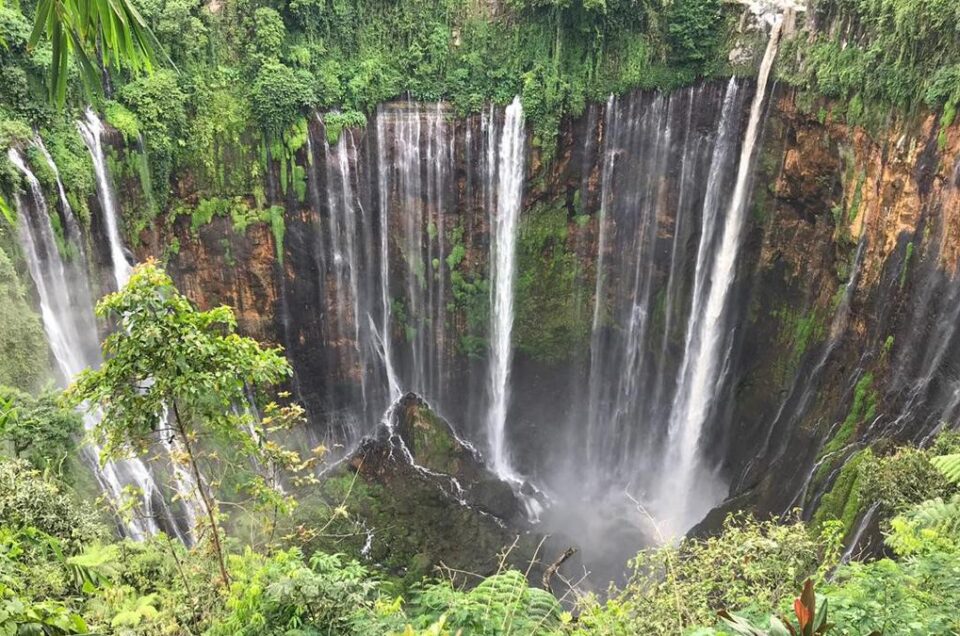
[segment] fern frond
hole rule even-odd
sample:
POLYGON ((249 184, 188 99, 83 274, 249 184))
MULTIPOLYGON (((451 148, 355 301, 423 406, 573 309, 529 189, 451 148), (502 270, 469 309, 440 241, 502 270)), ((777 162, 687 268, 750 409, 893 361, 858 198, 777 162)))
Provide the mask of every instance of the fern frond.
POLYGON ((956 495, 946 502, 941 498, 937 498, 920 503, 906 515, 909 519, 917 523, 920 529, 926 529, 933 530, 942 535, 951 537, 960 536, 960 495, 956 495))
POLYGON ((960 452, 952 454, 937 456, 930 459, 930 462, 943 473, 947 480, 956 485, 960 485, 960 452))
POLYGON ((562 608, 552 594, 540 589, 530 588, 524 575, 516 570, 508 570, 487 578, 467 594, 469 598, 486 608, 487 615, 502 623, 504 631, 510 633, 533 633, 529 630, 539 631, 557 626, 562 608))

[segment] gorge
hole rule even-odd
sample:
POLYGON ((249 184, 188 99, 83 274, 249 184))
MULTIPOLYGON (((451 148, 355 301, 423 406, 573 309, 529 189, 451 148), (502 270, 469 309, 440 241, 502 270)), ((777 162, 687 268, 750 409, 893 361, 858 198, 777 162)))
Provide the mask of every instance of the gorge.
MULTIPOLYGON (((719 533, 731 511, 786 521, 799 517, 816 529, 837 520, 843 560, 883 552, 882 502, 867 498, 858 465, 903 444, 928 449, 960 416, 960 276, 960 128, 953 121, 957 100, 900 110, 847 99, 796 81, 809 67, 827 62, 802 48, 822 38, 867 38, 841 9, 769 2, 763 7, 724 6, 728 41, 719 49, 729 68, 664 85, 636 83, 552 113, 528 89, 538 75, 529 70, 522 90, 491 93, 469 106, 452 94, 413 89, 357 106, 302 106, 282 129, 258 132, 253 110, 234 128, 228 99, 169 125, 185 127, 202 118, 213 132, 196 153, 164 137, 167 87, 137 91, 134 77, 109 98, 71 114, 70 124, 41 124, 18 135, 1 130, 11 177, 0 181, 12 209, 0 246, 11 254, 49 345, 50 379, 62 389, 84 368, 102 364, 99 340, 122 327, 94 316, 94 299, 125 287, 136 262, 159 261, 183 294, 204 311, 226 304, 234 309, 240 334, 282 348, 293 374, 269 399, 303 406, 306 423, 283 440, 323 458, 312 479, 272 485, 302 503, 284 538, 318 527, 345 538, 338 544, 310 535, 317 546, 381 565, 408 583, 436 568, 479 569, 482 576, 541 557, 530 580, 551 591, 551 575, 593 592, 630 579, 627 561, 641 550, 719 533), (332 516, 325 524, 309 516, 315 497, 332 516), (516 552, 497 563, 489 553, 511 545, 516 552)), ((83 446, 83 462, 112 506, 119 534, 141 541, 162 532, 189 546, 203 542, 201 501, 177 436, 161 433, 152 447, 122 459, 107 459, 90 439, 83 446)), ((202 480, 213 490, 234 488, 215 461, 202 480)), ((266 397, 250 388, 246 408, 260 423, 266 397)), ((227 523, 230 532, 252 532, 245 510, 227 523)), ((101 415, 87 412, 83 427, 94 431, 101 415)))

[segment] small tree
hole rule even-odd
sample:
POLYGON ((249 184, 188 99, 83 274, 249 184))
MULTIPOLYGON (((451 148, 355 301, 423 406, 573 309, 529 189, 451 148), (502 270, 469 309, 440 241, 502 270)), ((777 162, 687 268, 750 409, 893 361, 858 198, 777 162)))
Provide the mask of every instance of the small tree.
MULTIPOLYGON (((129 452, 130 448, 145 450, 158 433, 175 436, 181 443, 205 513, 211 526, 212 542, 224 584, 229 581, 219 530, 217 502, 208 484, 204 482, 198 461, 200 452, 196 441, 201 437, 228 446, 265 465, 293 464, 297 456, 268 441, 247 412, 236 407, 245 402, 248 387, 274 386, 292 373, 279 348, 264 349, 254 340, 236 335, 236 320, 231 309, 224 306, 200 312, 175 287, 170 277, 151 260, 136 267, 126 287, 102 299, 96 309, 98 316, 116 318, 119 328, 105 339, 103 347, 105 361, 99 369, 82 371, 69 391, 73 401, 103 408, 103 417, 93 432, 104 446, 104 457, 118 457, 129 452), (169 410, 171 414, 169 427, 163 414, 169 410)), ((276 423, 290 418, 276 417, 270 420, 276 423)), ((258 488, 260 494, 273 490, 258 488)))

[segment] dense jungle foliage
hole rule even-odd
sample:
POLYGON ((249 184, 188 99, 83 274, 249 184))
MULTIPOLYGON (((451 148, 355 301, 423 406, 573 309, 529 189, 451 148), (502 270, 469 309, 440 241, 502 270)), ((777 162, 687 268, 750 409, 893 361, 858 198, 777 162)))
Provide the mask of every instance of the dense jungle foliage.
MULTIPOLYGON (((519 94, 537 146, 549 160, 561 118, 582 112, 587 102, 635 88, 672 88, 701 78, 752 72, 764 39, 757 31, 738 32, 743 7, 718 0, 513 0, 487 3, 458 0, 363 1, 357 0, 225 1, 137 0, 133 2, 159 43, 153 74, 140 73, 146 61, 117 68, 116 54, 101 75, 104 92, 91 95, 87 64, 70 64, 62 72, 66 110, 48 100, 47 78, 56 67, 46 38, 29 47, 35 1, 20 0, 0 6, 0 146, 32 137, 32 128, 41 130, 79 212, 92 188, 86 157, 71 121, 90 100, 126 138, 132 152, 114 158, 118 172, 139 176, 146 190, 137 212, 125 220, 127 235, 135 240, 150 219, 160 212, 192 213, 200 202, 242 199, 245 205, 263 209, 279 195, 266 184, 267 160, 287 165, 305 142, 305 118, 319 112, 333 141, 343 126, 360 125, 379 102, 400 97, 451 102, 460 113, 476 111, 489 102, 504 104, 519 94), (172 177, 189 175, 189 188, 172 177)), ((780 77, 816 95, 840 98, 845 107, 834 112, 857 123, 923 107, 941 110, 945 125, 952 121, 960 94, 960 39, 955 28, 960 10, 951 0, 817 0, 803 22, 813 35, 789 39, 778 64, 780 77)), ((0 157, 0 191, 10 194, 18 179, 4 157, 0 157)), ((279 187, 301 189, 302 176, 292 164, 279 187)), ((48 171, 31 161, 38 175, 48 171)))
MULTIPOLYGON (((281 354, 237 335, 231 311, 198 312, 153 265, 141 269, 126 289, 100 303, 102 317, 126 323, 104 343, 112 363, 86 375, 64 396, 51 389, 43 332, 15 268, 10 223, 0 230, 0 353, 0 634, 639 634, 954 634, 960 626, 960 441, 945 433, 930 449, 868 447, 849 460, 813 519, 756 520, 748 516, 730 516, 716 537, 686 539, 637 554, 627 583, 606 591, 577 580, 554 584, 557 596, 531 586, 522 572, 503 566, 497 574, 463 587, 438 571, 415 581, 338 551, 335 536, 319 547, 289 525, 297 503, 276 486, 279 479, 305 484, 325 449, 303 456, 278 444, 276 432, 298 427, 298 407, 264 400, 290 372, 281 354), (76 405, 85 402, 111 414, 93 432, 114 456, 149 452, 154 423, 143 416, 166 404, 176 409, 183 469, 199 468, 218 488, 216 495, 201 484, 195 547, 161 534, 141 542, 117 539, 116 518, 139 513, 133 505, 115 511, 89 497, 96 487, 80 460, 84 426, 76 405), (886 537, 859 561, 843 550, 869 509, 886 537), (260 422, 231 408, 255 385, 267 414, 260 422), (131 372, 154 381, 147 390, 125 382, 131 372)), ((358 126, 381 101, 402 96, 447 100, 463 113, 521 96, 539 148, 549 158, 559 120, 614 91, 680 86, 699 78, 745 71, 726 56, 735 43, 754 49, 759 39, 735 34, 739 11, 714 0, 511 0, 502 4, 456 0, 293 0, 289 2, 137 0, 136 5, 162 46, 153 74, 112 67, 102 75, 104 95, 87 95, 78 65, 66 66, 65 109, 49 99, 48 77, 57 55, 46 42, 28 47, 35 2, 0 2, 0 148, 30 140, 40 130, 79 217, 88 222, 87 200, 95 188, 88 156, 72 122, 90 100, 127 142, 129 151, 112 155, 113 170, 137 174, 146 186, 140 206, 123 220, 134 237, 159 213, 190 214, 198 225, 215 215, 229 215, 237 227, 263 221, 282 237, 282 208, 274 207, 265 178, 268 160, 288 163, 305 142, 305 118, 320 113, 332 142, 343 126, 358 126), (174 177, 191 174, 187 187, 174 177)), ((787 41, 779 76, 810 94, 834 98, 834 115, 856 124, 929 107, 949 126, 960 98, 960 7, 950 0, 817 0, 807 21, 813 35, 787 41)), ((23 150, 43 186, 54 187, 55 177, 33 147, 23 150)), ((0 155, 0 192, 12 196, 20 177, 0 155)), ((853 411, 859 420, 871 409, 867 382, 853 411)), ((531 259, 551 235, 528 231, 531 259)), ((332 522, 350 513, 342 506, 315 511, 332 522)))
MULTIPOLYGON (((280 445, 275 431, 296 424, 297 410, 269 408, 259 424, 232 409, 229 401, 208 399, 250 384, 268 385, 285 372, 282 357, 230 332, 234 321, 228 308, 197 312, 153 263, 139 266, 125 289, 102 300, 97 311, 122 315, 125 329, 112 334, 104 345, 114 354, 101 370, 85 374, 63 399, 4 389, 0 409, 0 627, 4 634, 428 634, 776 634, 952 634, 960 627, 955 611, 960 597, 960 437, 945 433, 928 449, 894 448, 866 454, 853 475, 864 501, 871 501, 886 537, 864 562, 851 561, 842 545, 856 529, 830 512, 811 525, 794 518, 760 522, 747 515, 729 516, 719 533, 709 538, 689 538, 640 552, 631 562, 628 582, 597 595, 595 583, 557 579, 552 593, 530 586, 523 572, 502 565, 495 575, 463 585, 437 572, 413 582, 348 555, 312 549, 302 533, 276 531, 297 503, 264 479, 264 465, 291 484, 310 462, 280 445), (83 469, 63 460, 77 455, 79 417, 71 407, 81 401, 106 408, 112 413, 94 428, 112 457, 147 452, 156 427, 145 414, 157 412, 160 402, 178 405, 177 434, 189 450, 178 458, 187 467, 202 465, 207 480, 232 485, 232 497, 201 490, 209 515, 198 518, 194 548, 161 534, 141 542, 115 539, 111 519, 138 514, 136 506, 113 511, 79 498, 75 474, 83 469), (222 457, 220 440, 258 459, 257 463, 222 457), (200 352, 184 365, 184 342, 200 352), (137 390, 137 378, 157 378, 144 390, 137 390), (215 359, 230 361, 214 369, 207 365, 215 359)), ((330 521, 349 513, 343 507, 327 509, 330 521)))

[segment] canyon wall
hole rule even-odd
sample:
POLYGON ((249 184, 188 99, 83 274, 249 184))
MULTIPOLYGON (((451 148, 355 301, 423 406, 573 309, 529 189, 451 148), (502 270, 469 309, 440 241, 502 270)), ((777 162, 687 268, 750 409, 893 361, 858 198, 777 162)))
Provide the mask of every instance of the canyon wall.
MULTIPOLYGON (((751 179, 752 195, 728 305, 722 366, 700 446, 715 480, 736 502, 769 514, 804 506, 808 514, 838 480, 847 457, 882 438, 922 443, 944 425, 954 426, 960 391, 955 371, 960 349, 954 338, 960 303, 956 269, 960 238, 960 129, 939 130, 937 116, 889 121, 888 132, 876 136, 833 119, 829 102, 799 107, 797 95, 781 88, 769 98, 751 179)), ((289 157, 269 161, 267 203, 284 207, 282 228, 219 214, 200 224, 188 215, 163 218, 142 234, 137 256, 162 258, 184 292, 203 306, 233 305, 244 333, 284 346, 297 373, 291 391, 307 406, 317 438, 347 444, 372 431, 396 390, 417 390, 464 435, 483 447, 489 329, 490 223, 498 179, 501 109, 463 118, 441 105, 398 102, 382 105, 364 128, 327 131, 318 120, 309 120, 307 139, 289 157)), ((657 464, 684 347, 698 255, 716 242, 717 225, 704 222, 711 191, 728 197, 735 163, 754 86, 746 82, 702 84, 670 95, 637 92, 588 107, 582 116, 564 122, 551 161, 529 139, 518 241, 510 408, 506 428, 515 463, 526 476, 562 491, 565 474, 585 483, 604 471, 643 501, 652 482, 635 476, 670 469, 657 464)), ((176 175, 178 186, 189 201, 189 175, 176 175)))

